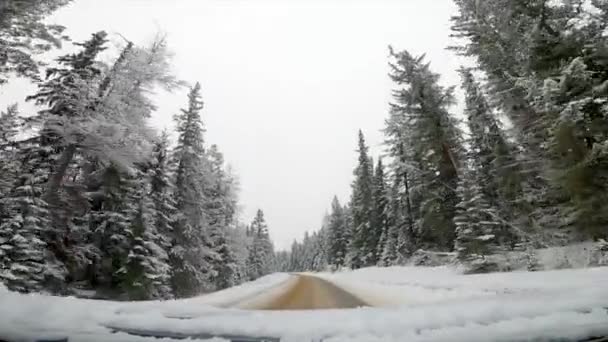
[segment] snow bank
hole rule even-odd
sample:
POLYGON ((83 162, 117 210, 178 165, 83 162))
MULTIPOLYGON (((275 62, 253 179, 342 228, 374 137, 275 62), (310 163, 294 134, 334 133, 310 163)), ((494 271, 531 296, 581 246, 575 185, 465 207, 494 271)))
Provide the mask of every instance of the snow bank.
POLYGON ((281 337, 283 341, 400 341, 503 341, 558 338, 565 339, 580 339, 595 335, 608 335, 608 289, 608 268, 538 272, 499 273, 478 275, 463 275, 460 270, 448 267, 422 268, 412 267, 365 268, 349 272, 319 274, 325 279, 378 306, 344 310, 290 311, 257 311, 229 308, 229 303, 243 303, 238 298, 253 298, 278 292, 289 284, 289 275, 280 274, 212 295, 185 300, 162 302, 123 303, 30 295, 26 296, 0 290, 0 339, 12 337, 53 337, 70 336, 70 341, 141 341, 146 340, 124 334, 111 334, 109 327, 117 330, 162 332, 167 335, 229 335, 281 337))
POLYGON ((106 327, 107 323, 117 320, 123 321, 125 317, 136 316, 140 314, 177 319, 199 316, 219 311, 218 307, 231 306, 233 302, 238 302, 265 292, 288 280, 290 276, 282 273, 267 276, 229 289, 198 297, 187 299, 167 301, 121 302, 81 299, 70 297, 58 297, 33 294, 26 295, 10 292, 4 287, 0 285, 0 340, 17 341, 28 341, 38 339, 54 339, 70 337, 70 341, 138 341, 135 337, 122 334, 114 334, 106 327))
MULTIPOLYGON (((589 241, 570 245, 544 248, 535 250, 534 255, 537 260, 539 270, 552 270, 570 268, 582 268, 602 266, 608 266, 608 244, 605 242, 595 242, 589 241)), ((487 255, 484 260, 489 264, 493 265, 491 269, 501 272, 508 272, 527 269, 529 260, 526 251, 509 251, 499 254, 487 255)), ((421 266, 432 267, 444 265, 454 265, 458 264, 457 253, 438 252, 422 250, 417 250, 405 264, 412 266, 421 266)), ((468 271, 475 273, 475 265, 466 265, 468 271)))
MULTIPOLYGON (((293 311, 260 311, 226 310, 188 320, 177 322, 157 316, 151 322, 162 331, 179 331, 186 334, 198 334, 209 330, 222 334, 283 337, 282 341, 398 341, 503 341, 558 338, 575 339, 598 335, 608 334, 608 314, 604 308, 608 303, 608 291, 604 288, 608 277, 608 268, 529 273, 462 275, 458 271, 447 267, 433 268, 395 267, 391 268, 372 268, 337 274, 321 274, 323 278, 349 289, 363 299, 383 297, 388 304, 392 296, 399 304, 383 307, 341 310, 293 311)), ((144 329, 151 326, 150 314, 129 317, 129 322, 112 322, 118 327, 144 329)))

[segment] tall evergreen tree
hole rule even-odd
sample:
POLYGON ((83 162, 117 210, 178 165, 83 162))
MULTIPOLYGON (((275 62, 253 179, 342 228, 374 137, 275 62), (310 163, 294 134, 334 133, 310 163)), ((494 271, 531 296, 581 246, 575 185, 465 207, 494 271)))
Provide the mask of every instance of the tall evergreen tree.
POLYGON ((524 202, 522 184, 523 180, 514 154, 515 150, 510 146, 481 89, 470 70, 466 69, 460 69, 465 95, 465 113, 470 133, 468 158, 472 161, 472 169, 469 176, 468 184, 464 185, 466 191, 478 191, 473 197, 483 196, 484 206, 491 208, 496 217, 486 217, 484 220, 493 222, 495 230, 492 234, 504 247, 514 247, 517 242, 516 233, 509 228, 508 222, 521 226, 529 226, 529 222, 525 221, 530 213, 529 205, 524 202))
POLYGON ((386 235, 388 232, 388 198, 386 180, 384 172, 384 166, 382 163, 382 159, 379 159, 375 171, 373 182, 373 212, 371 224, 372 228, 369 235, 367 237, 367 244, 369 249, 374 251, 373 254, 373 261, 375 265, 379 262, 386 239, 386 235))
POLYGON ((233 223, 236 210, 236 198, 234 192, 234 181, 231 177, 224 169, 224 157, 216 145, 212 145, 207 152, 207 157, 209 169, 207 179, 205 183, 205 211, 208 223, 208 228, 210 232, 210 247, 215 253, 214 258, 210 260, 214 268, 216 275, 215 283, 218 288, 224 288, 229 287, 235 284, 236 266, 234 254, 226 238, 226 232, 233 223))
MULTIPOLYGON (((584 179, 599 179, 591 175, 597 168, 584 166, 585 162, 601 154, 602 129, 597 120, 603 116, 599 100, 604 96, 601 85, 606 76, 605 50, 608 9, 601 1, 556 1, 538 0, 527 2, 504 0, 482 1, 458 0, 460 14, 453 19, 456 35, 465 39, 464 44, 456 49, 466 55, 476 57, 480 67, 488 76, 492 96, 514 125, 518 144, 522 147, 527 196, 534 210, 531 216, 545 230, 573 226, 579 227, 583 236, 597 236, 595 227, 588 231, 583 227, 601 226, 603 219, 599 215, 597 224, 585 221, 594 217, 581 212, 603 212, 597 208, 589 210, 604 200, 588 193, 603 193, 596 184, 577 185, 584 179), (568 78, 575 82, 560 82, 568 78), (574 113, 575 119, 567 113, 574 113)), ((601 156, 597 163, 592 165, 602 165, 601 156)))
POLYGON ((272 266, 274 255, 274 248, 270 239, 267 225, 264 218, 264 214, 262 210, 258 210, 254 219, 251 224, 250 228, 253 236, 253 240, 249 258, 250 262, 249 263, 250 279, 253 280, 270 273, 272 270, 272 266))
POLYGON ((544 86, 544 96, 541 102, 544 108, 556 116, 553 121, 550 138, 548 142, 551 161, 549 174, 554 185, 569 198, 562 212, 569 222, 577 228, 580 238, 604 238, 608 237, 605 227, 608 223, 608 216, 605 214, 608 208, 608 189, 606 184, 608 168, 608 126, 606 122, 608 115, 608 84, 605 80, 608 76, 608 64, 601 67, 594 65, 594 61, 579 56, 564 67, 559 76, 546 79, 544 86))
POLYGON ((456 227, 456 234, 455 249, 458 254, 459 259, 463 261, 477 261, 481 259, 486 255, 496 252, 500 230, 502 223, 495 218, 499 216, 498 210, 492 206, 484 191, 479 169, 463 170, 457 191, 460 199, 460 201, 457 206, 457 213, 454 219, 456 227))
POLYGON ((155 225, 155 219, 159 218, 150 192, 151 185, 145 170, 136 170, 125 198, 126 205, 125 214, 129 222, 129 250, 121 268, 116 271, 120 280, 120 287, 123 288, 129 299, 164 299, 173 297, 170 285, 170 270, 168 253, 163 247, 164 238, 155 225))
POLYGON ((335 195, 331 205, 331 212, 329 217, 327 237, 328 237, 327 246, 328 263, 338 268, 344 266, 349 241, 345 214, 343 208, 335 195))
MULTIPOLYGON (((16 137, 19 132, 20 124, 18 109, 17 104, 9 106, 6 111, 0 112, 0 159, 2 162, 0 165, 0 198, 9 193, 16 178, 18 173, 19 165, 17 158, 17 154, 16 137)), ((0 203, 0 214, 2 211, 2 206, 0 203)))
POLYGON ((169 154, 168 137, 166 132, 163 132, 159 140, 155 143, 147 173, 150 181, 150 199, 152 200, 155 216, 153 219, 155 228, 159 233, 159 239, 157 242, 161 247, 167 251, 170 249, 173 237, 173 226, 176 214, 176 204, 172 193, 174 185, 171 178, 172 166, 169 154))
POLYGON ((368 153, 368 149, 361 129, 358 136, 358 164, 354 171, 355 178, 352 184, 351 212, 352 216, 352 237, 348 250, 348 262, 349 266, 356 269, 373 263, 375 251, 368 243, 367 238, 371 234, 372 228, 370 220, 373 213, 373 167, 368 153))
POLYGON ((203 137, 204 128, 200 114, 203 107, 200 92, 201 88, 198 82, 190 91, 188 95, 188 107, 175 116, 178 135, 178 141, 174 153, 176 164, 175 195, 177 215, 173 229, 174 233, 174 243, 170 254, 172 270, 172 285, 175 293, 179 297, 196 295, 210 285, 212 267, 204 256, 204 242, 207 222, 203 210, 204 197, 203 181, 201 171, 206 169, 204 156, 203 137))
POLYGON ((54 292, 61 292, 63 288, 65 269, 55 258, 46 241, 48 237, 49 225, 48 207, 42 196, 45 173, 48 168, 47 152, 36 143, 29 146, 23 146, 20 155, 20 164, 19 175, 8 194, 4 194, 0 201, 2 209, 0 220, 0 279, 8 288, 16 291, 25 292, 48 290, 54 292))
MULTIPOLYGON (((59 66, 47 70, 47 80, 40 84, 38 92, 27 99, 35 101, 39 105, 47 106, 29 121, 41 128, 39 142, 47 152, 43 154, 49 161, 45 163, 49 168, 45 173, 44 178, 39 178, 44 190, 41 195, 49 207, 50 219, 49 244, 56 254, 66 261, 63 255, 66 248, 64 240, 69 224, 69 206, 65 194, 61 192, 61 185, 65 178, 68 168, 72 162, 78 145, 67 136, 75 135, 74 123, 87 117, 101 73, 100 65, 96 63, 97 55, 104 50, 107 42, 106 33, 102 31, 94 34, 87 42, 75 44, 82 47, 80 52, 63 56, 58 59, 59 66)), ((83 135, 77 134, 76 140, 80 139, 83 135)))
POLYGON ((394 60, 391 64, 391 78, 400 87, 393 92, 394 102, 391 106, 391 111, 386 130, 389 138, 389 144, 397 145, 390 148, 393 154, 403 146, 410 146, 407 160, 416 171, 410 178, 412 195, 412 207, 416 210, 414 218, 417 224, 419 244, 424 247, 446 250, 452 249, 455 236, 455 228, 452 221, 457 201, 456 190, 458 179, 458 165, 460 156, 463 150, 460 140, 460 133, 456 127, 455 121, 448 112, 448 108, 453 102, 453 88, 446 89, 439 85, 439 76, 431 71, 428 64, 424 62, 424 57, 413 57, 407 51, 395 52, 391 48, 391 54, 394 60))

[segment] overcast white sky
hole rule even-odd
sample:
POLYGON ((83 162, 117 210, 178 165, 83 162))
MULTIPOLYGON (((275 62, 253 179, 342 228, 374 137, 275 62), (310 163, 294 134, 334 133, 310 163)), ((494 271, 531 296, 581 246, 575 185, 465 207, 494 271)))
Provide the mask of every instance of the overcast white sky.
MULTIPOLYGON (((86 40, 91 33, 102 29, 112 33, 120 33, 132 41, 146 43, 159 28, 168 33, 170 46, 175 54, 174 64, 177 75, 188 82, 201 81, 205 105, 203 116, 207 129, 207 141, 218 145, 241 179, 242 220, 249 223, 258 207, 265 212, 272 236, 278 248, 287 248, 294 238, 301 238, 305 230, 317 230, 334 194, 343 202, 348 200, 356 154, 357 129, 363 130, 375 156, 382 151, 382 132, 392 85, 387 76, 388 45, 417 54, 426 53, 435 71, 442 73, 445 85, 457 85, 459 60, 444 48, 449 44, 449 18, 456 10, 451 0, 347 0, 278 0, 274 1, 198 0, 75 0, 73 4, 59 11, 50 20, 68 27, 68 34, 76 41, 86 40)), ((154 124, 161 128, 172 125, 172 115, 187 102, 184 91, 173 94, 159 94, 157 102, 160 108, 154 118, 154 124)))

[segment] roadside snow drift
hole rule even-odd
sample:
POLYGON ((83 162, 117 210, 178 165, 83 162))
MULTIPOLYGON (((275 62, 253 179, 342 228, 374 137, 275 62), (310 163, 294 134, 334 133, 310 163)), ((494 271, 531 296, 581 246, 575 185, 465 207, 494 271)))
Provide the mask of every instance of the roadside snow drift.
POLYGON ((31 295, 20 295, 0 289, 0 339, 17 340, 70 337, 69 341, 159 341, 111 331, 143 332, 160 336, 197 336, 230 335, 279 337, 284 341, 454 341, 505 341, 559 338, 572 340, 608 334, 608 268, 597 268, 529 273, 500 273, 481 275, 460 275, 457 270, 443 267, 437 268, 394 267, 390 268, 371 268, 350 272, 317 275, 377 307, 341 310, 287 311, 261 311, 236 309, 253 298, 275 294, 289 285, 290 275, 276 274, 242 286, 213 294, 190 299, 162 302, 124 303, 31 295))

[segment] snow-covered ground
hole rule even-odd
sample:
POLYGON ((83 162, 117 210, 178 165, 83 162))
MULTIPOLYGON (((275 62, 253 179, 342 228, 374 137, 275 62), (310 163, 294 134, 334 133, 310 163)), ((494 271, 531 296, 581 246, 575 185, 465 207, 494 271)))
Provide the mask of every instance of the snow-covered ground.
POLYGON ((69 341, 142 341, 147 339, 121 334, 111 334, 107 326, 129 330, 153 330, 185 335, 219 334, 282 337, 282 341, 434 341, 504 341, 559 338, 576 340, 594 335, 608 335, 608 267, 528 273, 522 272, 475 275, 463 275, 455 268, 392 267, 388 268, 369 268, 356 271, 319 275, 377 307, 345 310, 289 311, 256 311, 235 309, 230 306, 279 291, 288 283, 289 275, 277 274, 240 287, 193 299, 163 302, 122 303, 50 297, 35 295, 23 296, 0 290, 0 339, 71 336, 69 341))

